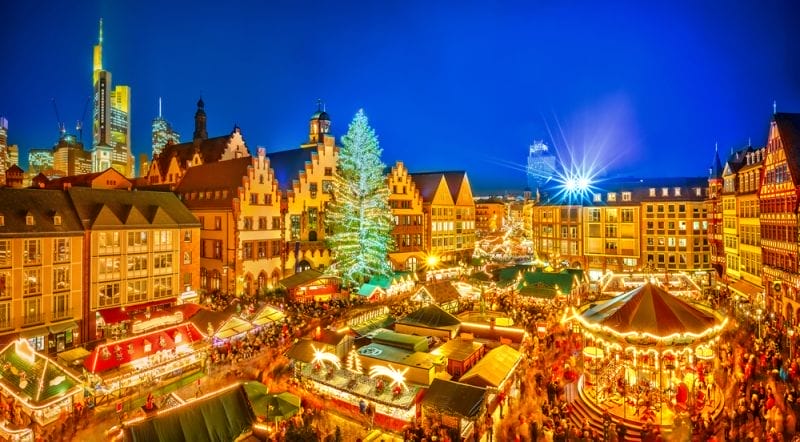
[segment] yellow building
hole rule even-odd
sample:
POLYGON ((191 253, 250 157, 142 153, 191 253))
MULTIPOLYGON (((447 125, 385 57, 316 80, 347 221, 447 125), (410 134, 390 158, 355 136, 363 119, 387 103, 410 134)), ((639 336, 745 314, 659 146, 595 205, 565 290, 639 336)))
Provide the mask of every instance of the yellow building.
POLYGON ((200 235, 199 222, 174 194, 166 192, 112 190, 72 187, 66 191, 86 231, 86 242, 84 265, 86 282, 83 288, 88 295, 83 309, 84 324, 83 329, 87 342, 130 331, 127 324, 137 312, 148 315, 151 308, 176 304, 180 296, 198 280, 199 254, 195 241, 200 235))
POLYGON ((392 232, 395 248, 389 255, 394 269, 415 272, 424 264, 428 254, 427 243, 426 215, 423 209, 423 201, 415 182, 402 162, 398 161, 392 169, 387 178, 387 183, 390 191, 389 202, 394 219, 394 226, 392 232))
POLYGON ((581 206, 572 204, 561 205, 549 204, 543 201, 535 202, 526 202, 524 207, 526 215, 530 212, 530 237, 537 257, 555 267, 565 263, 573 267, 587 268, 587 261, 583 251, 583 211, 581 206))
POLYGON ((257 156, 208 163, 189 168, 175 191, 186 206, 200 221, 199 251, 200 257, 200 288, 206 291, 220 291, 252 295, 274 287, 283 276, 281 264, 281 200, 277 182, 264 149, 259 147, 257 156))
POLYGON ((723 219, 723 228, 726 263, 723 281, 727 287, 737 295, 749 301, 754 305, 763 305, 763 297, 761 262, 759 207, 758 193, 765 150, 748 147, 731 155, 725 165, 723 173, 723 186, 721 195, 723 219))
POLYGON ((36 351, 52 354, 80 345, 87 338, 80 334, 83 306, 83 252, 84 228, 79 217, 72 209, 68 194, 59 190, 20 189, 0 188, 0 341, 9 342, 18 337, 27 338, 36 351))
POLYGON ((506 212, 506 207, 504 202, 498 198, 477 200, 475 203, 476 217, 475 221, 476 225, 476 231, 479 236, 484 236, 488 234, 499 233, 503 228, 503 224, 506 212))
POLYGON ((438 257, 440 261, 452 265, 469 262, 474 250, 475 236, 475 206, 469 182, 466 173, 462 171, 452 172, 412 173, 411 176, 422 197, 426 228, 428 233, 425 246, 428 254, 438 257))

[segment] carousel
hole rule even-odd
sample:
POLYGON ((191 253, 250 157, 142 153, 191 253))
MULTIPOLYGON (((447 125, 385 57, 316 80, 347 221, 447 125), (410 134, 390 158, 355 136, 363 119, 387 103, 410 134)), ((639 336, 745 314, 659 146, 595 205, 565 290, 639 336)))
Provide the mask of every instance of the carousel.
POLYGON ((727 323, 727 318, 705 306, 690 303, 671 294, 652 281, 606 301, 570 309, 564 319, 572 322, 573 331, 583 334, 583 372, 577 384, 578 398, 600 415, 610 416, 612 420, 630 427, 639 426, 658 426, 667 433, 691 420, 716 418, 724 406, 724 397, 721 389, 716 387, 712 374, 715 345, 727 323))

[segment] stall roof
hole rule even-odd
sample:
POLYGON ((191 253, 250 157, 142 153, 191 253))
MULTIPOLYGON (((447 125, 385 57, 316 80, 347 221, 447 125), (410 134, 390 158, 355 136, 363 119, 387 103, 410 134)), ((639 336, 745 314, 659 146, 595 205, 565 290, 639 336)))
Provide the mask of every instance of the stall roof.
POLYGON ((386 345, 372 343, 360 348, 358 351, 359 355, 373 358, 400 365, 426 369, 431 368, 439 357, 430 353, 409 351, 386 345))
POLYGON ((365 336, 376 330, 389 327, 395 323, 395 319, 391 315, 385 314, 357 324, 351 325, 350 329, 360 336, 365 336))
POLYGON ((428 327, 431 328, 441 328, 452 329, 460 327, 460 321, 454 316, 435 305, 428 305, 417 310, 396 322, 402 324, 428 327))
POLYGON ((81 391, 81 382, 65 369, 45 356, 35 351, 25 339, 9 343, 0 352, 0 358, 3 362, 0 366, 0 382, 4 389, 11 391, 18 396, 25 397, 28 405, 43 406, 50 402, 81 391))
POLYGON ((436 411, 469 419, 473 419, 478 417, 485 399, 486 389, 461 383, 435 378, 425 393, 422 402, 423 407, 427 407, 434 408, 436 411))
POLYGON ((248 332, 253 328, 253 324, 250 323, 236 316, 230 316, 215 333, 213 337, 220 339, 227 339, 248 332))
POLYGON ((411 351, 428 351, 428 342, 426 337, 399 333, 387 330, 377 332, 373 335, 372 340, 374 343, 388 345, 411 351))
POLYGON ((110 370, 144 357, 152 355, 161 350, 168 350, 176 347, 175 338, 179 332, 182 337, 181 343, 193 343, 201 340, 205 337, 193 323, 189 322, 179 325, 120 340, 98 345, 84 361, 85 368, 94 374, 110 370), (149 352, 145 351, 145 341, 150 342, 151 348, 149 352))
POLYGON ((431 351, 431 354, 437 354, 456 361, 464 361, 481 349, 484 345, 471 339, 467 340, 459 338, 449 340, 435 349, 431 351))
POLYGON ((267 324, 278 323, 282 322, 286 316, 283 312, 274 307, 268 305, 263 307, 260 311, 258 311, 250 322, 257 326, 262 326, 267 324))
POLYGON ((336 276, 324 274, 324 273, 313 269, 309 269, 278 281, 279 284, 287 289, 291 289, 308 284, 319 279, 338 279, 336 276))
POLYGON ((460 382, 477 386, 498 388, 509 375, 514 370, 520 359, 520 352, 507 345, 501 345, 488 353, 466 373, 461 377, 460 382))
POLYGON ((385 291, 382 287, 367 283, 362 285, 359 289, 357 293, 359 296, 368 298, 371 297, 377 293, 385 293, 385 291))
POLYGON ((255 416, 244 389, 239 383, 234 386, 217 392, 206 397, 184 403, 142 419, 127 421, 123 424, 125 441, 178 441, 191 440, 196 441, 235 440, 252 428, 255 416))
POLYGON ((306 363, 310 363, 313 362, 315 354, 313 344, 314 346, 314 341, 305 338, 298 341, 286 352, 286 356, 290 359, 306 363))

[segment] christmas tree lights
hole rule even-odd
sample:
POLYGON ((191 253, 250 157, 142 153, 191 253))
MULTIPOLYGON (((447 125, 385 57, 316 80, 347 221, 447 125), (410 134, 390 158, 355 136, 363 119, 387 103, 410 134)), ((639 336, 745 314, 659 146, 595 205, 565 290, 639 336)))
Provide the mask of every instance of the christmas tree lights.
POLYGON ((391 270, 387 257, 392 245, 393 217, 388 201, 389 191, 383 174, 385 167, 380 158, 382 150, 363 110, 359 110, 350 124, 347 134, 343 138, 336 172, 334 177, 333 198, 327 212, 327 219, 333 233, 328 238, 328 244, 333 254, 334 264, 331 269, 341 278, 344 286, 354 286, 363 283, 367 278, 378 275, 388 276, 391 270))

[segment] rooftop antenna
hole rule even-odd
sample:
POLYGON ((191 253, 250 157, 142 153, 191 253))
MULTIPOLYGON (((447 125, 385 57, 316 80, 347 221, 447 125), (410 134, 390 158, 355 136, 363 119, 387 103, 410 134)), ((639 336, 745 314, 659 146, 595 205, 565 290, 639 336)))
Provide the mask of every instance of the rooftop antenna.
POLYGON ((748 146, 751 147, 752 147, 751 137, 748 137, 748 146))
POLYGON ((322 111, 322 102, 321 98, 319 98, 317 99, 318 111, 322 111))
POLYGON ((162 97, 159 97, 158 100, 158 115, 159 119, 162 118, 162 97))
POLYGON ((773 102, 773 114, 776 114, 777 112, 777 103, 775 99, 773 102))

